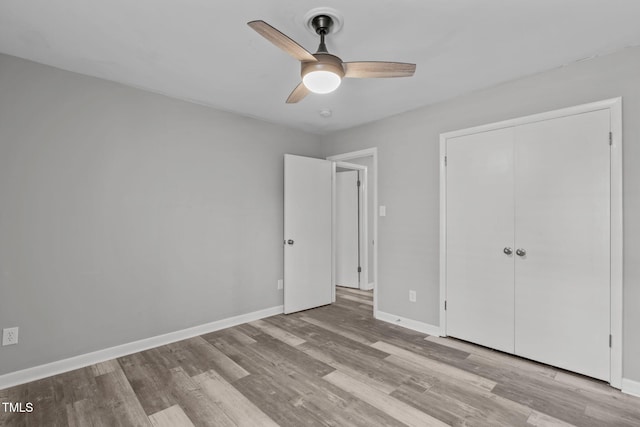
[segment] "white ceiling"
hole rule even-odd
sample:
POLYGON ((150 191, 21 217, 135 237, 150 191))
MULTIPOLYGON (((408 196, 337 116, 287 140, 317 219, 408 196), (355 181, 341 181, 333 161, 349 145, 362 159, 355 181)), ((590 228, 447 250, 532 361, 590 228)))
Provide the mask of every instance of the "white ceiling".
POLYGON ((350 127, 451 98, 461 94, 593 56, 640 44, 640 0, 248 0, 238 1, 202 0, 1 0, 0 5, 0 52, 88 75, 107 79, 316 133, 325 133, 350 127), (314 53, 319 40, 305 27, 303 17, 309 10, 321 6, 337 9, 345 20, 342 30, 327 40, 329 50, 346 61, 373 60, 416 62, 417 70, 413 78, 390 79, 346 80, 336 92, 326 95, 310 95, 298 104, 287 105, 284 101, 300 79, 298 62, 268 42, 246 25, 249 20, 263 19, 314 53), (333 111, 331 118, 322 118, 318 112, 325 107, 333 111))

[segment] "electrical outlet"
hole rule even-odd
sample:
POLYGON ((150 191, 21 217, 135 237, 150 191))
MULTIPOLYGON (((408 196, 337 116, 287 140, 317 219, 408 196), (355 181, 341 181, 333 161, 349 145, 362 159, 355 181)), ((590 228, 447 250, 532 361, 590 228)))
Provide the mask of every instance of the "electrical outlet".
POLYGON ((414 290, 410 290, 409 293, 409 301, 412 302, 416 302, 416 291, 414 290))
POLYGON ((282 290, 283 288, 283 279, 278 279, 277 284, 277 288, 278 290, 282 290))
POLYGON ((19 329, 18 327, 14 327, 12 328, 7 328, 3 329, 3 333, 2 344, 4 346, 13 345, 18 343, 18 337, 19 329))

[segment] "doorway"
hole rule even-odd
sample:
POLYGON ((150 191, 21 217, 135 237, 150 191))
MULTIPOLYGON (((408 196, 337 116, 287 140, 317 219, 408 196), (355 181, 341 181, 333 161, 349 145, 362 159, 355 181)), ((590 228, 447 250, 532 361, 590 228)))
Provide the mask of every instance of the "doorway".
MULTIPOLYGON (((372 295, 373 303, 373 317, 377 316, 377 266, 378 262, 377 239, 378 222, 377 217, 378 204, 377 187, 377 147, 363 150, 345 153, 327 157, 330 161, 336 162, 336 168, 341 167, 347 161, 351 169, 344 170, 360 170, 362 186, 360 194, 361 200, 360 206, 365 205, 367 209, 361 209, 367 213, 360 216, 361 220, 360 230, 366 229, 366 233, 362 232, 360 240, 361 250, 361 270, 359 292, 369 291, 372 295), (366 173, 366 179, 362 179, 364 173, 366 173)), ((333 298, 335 302, 335 285, 333 298)), ((334 275, 334 284, 337 282, 334 275)))
POLYGON ((336 165, 335 182, 335 214, 334 218, 335 252, 334 260, 335 264, 335 285, 355 289, 360 289, 362 283, 367 283, 366 275, 367 271, 366 264, 362 261, 366 261, 366 202, 361 195, 366 197, 363 182, 366 182, 364 175, 366 171, 336 165))
POLYGON ((353 164, 341 163, 340 159, 328 160, 284 154, 284 314, 292 313, 329 304, 336 301, 335 225, 335 176, 337 167, 358 171, 362 185, 359 194, 362 201, 358 206, 364 215, 359 217, 360 269, 360 282, 358 289, 350 288, 351 293, 366 293, 369 300, 367 305, 373 308, 373 318, 377 313, 377 303, 375 279, 377 275, 377 216, 372 214, 377 210, 377 150, 373 148, 359 152, 349 153, 338 156, 354 159, 353 164), (373 248, 372 265, 369 261, 369 245, 373 248), (371 162, 369 167, 355 162, 371 162), (368 171, 372 171, 373 179, 369 176, 368 171))
POLYGON ((368 278, 368 258, 367 193, 368 183, 366 166, 343 162, 335 162, 333 185, 333 249, 332 253, 333 263, 333 302, 351 310, 363 310, 372 315, 373 298, 371 290, 367 290, 368 278))

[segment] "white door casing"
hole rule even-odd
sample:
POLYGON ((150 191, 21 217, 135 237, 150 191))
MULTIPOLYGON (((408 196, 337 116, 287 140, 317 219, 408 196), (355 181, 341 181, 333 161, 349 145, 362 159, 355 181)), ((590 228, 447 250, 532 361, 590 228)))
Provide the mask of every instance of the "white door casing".
POLYGON ((332 173, 333 167, 332 162, 325 160, 285 154, 284 159, 284 313, 291 313, 332 303, 332 173))
POLYGON ((359 262, 359 234, 358 184, 358 170, 337 172, 335 176, 336 206, 335 227, 336 245, 335 267, 336 273, 336 285, 354 288, 359 288, 359 276, 358 272, 359 262))

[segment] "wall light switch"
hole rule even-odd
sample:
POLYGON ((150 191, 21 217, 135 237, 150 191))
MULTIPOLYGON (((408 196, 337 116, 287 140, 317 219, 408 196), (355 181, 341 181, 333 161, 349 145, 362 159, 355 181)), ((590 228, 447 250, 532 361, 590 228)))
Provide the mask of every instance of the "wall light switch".
POLYGON ((283 279, 278 279, 277 284, 277 288, 278 290, 282 290, 283 288, 283 279))
POLYGON ((409 293, 409 298, 410 302, 416 302, 416 291, 414 290, 410 290, 409 293))
POLYGON ((379 206, 379 216, 381 217, 385 217, 386 215, 386 206, 379 206))

